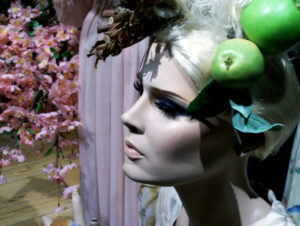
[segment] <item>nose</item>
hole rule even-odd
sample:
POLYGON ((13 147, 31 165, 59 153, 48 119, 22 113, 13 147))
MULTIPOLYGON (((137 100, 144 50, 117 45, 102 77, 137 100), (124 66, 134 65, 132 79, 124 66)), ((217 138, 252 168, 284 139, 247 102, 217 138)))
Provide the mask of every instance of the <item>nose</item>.
POLYGON ((144 119, 143 121, 144 116, 143 113, 145 109, 145 105, 144 104, 145 100, 143 100, 143 97, 140 97, 134 105, 127 111, 121 116, 122 123, 128 128, 131 133, 139 134, 143 134, 145 132, 144 119))

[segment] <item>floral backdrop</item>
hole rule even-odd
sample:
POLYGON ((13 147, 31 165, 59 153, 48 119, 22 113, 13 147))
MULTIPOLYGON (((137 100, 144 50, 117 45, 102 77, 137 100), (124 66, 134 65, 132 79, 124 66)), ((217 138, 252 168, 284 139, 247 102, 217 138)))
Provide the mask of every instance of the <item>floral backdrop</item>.
MULTIPOLYGON (((78 140, 77 129, 83 125, 79 122, 78 111, 78 54, 79 32, 75 27, 63 25, 57 21, 52 0, 29 0, 19 1, 3 0, 0 7, 0 136, 5 136, 14 141, 0 144, 0 184, 8 182, 2 169, 10 165, 13 160, 20 163, 26 161, 26 151, 30 150, 36 153, 40 158, 56 151, 56 161, 43 170, 50 181, 57 184, 63 198, 70 198, 73 191, 78 189, 78 185, 68 186, 65 181, 68 171, 77 166, 73 161, 78 157, 78 140), (65 158, 69 159, 69 165, 62 165, 60 160, 65 158), (45 144, 50 144, 50 148, 44 149, 45 144), (38 142, 42 143, 41 147, 36 146, 38 142)), ((66 209, 58 203, 55 213, 66 209)))

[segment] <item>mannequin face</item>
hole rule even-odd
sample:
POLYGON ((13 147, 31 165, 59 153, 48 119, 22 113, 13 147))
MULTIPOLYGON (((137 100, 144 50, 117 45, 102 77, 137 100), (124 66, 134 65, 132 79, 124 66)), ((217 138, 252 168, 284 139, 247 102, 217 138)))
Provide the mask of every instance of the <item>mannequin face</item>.
POLYGON ((140 91, 141 96, 137 101, 127 112, 122 115, 122 121, 129 129, 129 133, 125 140, 126 145, 125 154, 127 157, 123 166, 124 171, 128 177, 138 182, 161 185, 173 185, 182 183, 196 178, 203 174, 204 169, 203 160, 203 153, 200 154, 200 149, 203 145, 202 138, 211 133, 210 129, 197 120, 192 120, 182 112, 186 109, 189 103, 197 96, 198 92, 189 76, 183 70, 173 58, 169 57, 167 53, 162 50, 156 51, 156 45, 152 45, 147 59, 141 71, 138 76, 141 84, 140 91))

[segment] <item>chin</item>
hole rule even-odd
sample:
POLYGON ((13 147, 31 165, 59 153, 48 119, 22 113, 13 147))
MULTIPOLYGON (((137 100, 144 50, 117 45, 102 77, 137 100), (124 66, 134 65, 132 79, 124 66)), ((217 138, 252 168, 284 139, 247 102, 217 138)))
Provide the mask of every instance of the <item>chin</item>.
POLYGON ((161 175, 157 176, 149 174, 150 173, 145 172, 139 168, 134 163, 130 162, 128 162, 132 160, 126 160, 124 164, 123 165, 123 170, 126 176, 132 180, 136 182, 146 184, 160 186, 174 186, 182 184, 184 184, 184 182, 180 181, 178 181, 178 178, 162 178, 162 176, 161 175))

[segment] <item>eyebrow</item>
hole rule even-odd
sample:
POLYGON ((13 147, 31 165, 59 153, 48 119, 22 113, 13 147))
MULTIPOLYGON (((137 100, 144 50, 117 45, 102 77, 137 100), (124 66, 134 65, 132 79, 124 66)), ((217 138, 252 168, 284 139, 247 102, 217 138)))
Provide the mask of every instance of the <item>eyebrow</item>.
POLYGON ((183 100, 188 103, 188 101, 186 99, 175 93, 170 91, 160 89, 156 87, 150 86, 149 87, 150 91, 156 94, 172 96, 174 96, 178 98, 183 100))
MULTIPOLYGON (((187 105, 189 102, 189 101, 177 94, 173 92, 165 90, 160 89, 156 87, 150 86, 149 87, 150 91, 152 91, 154 93, 162 95, 174 96, 186 102, 187 105)), ((143 84, 142 73, 140 72, 138 72, 136 78, 137 76, 137 79, 141 82, 139 83, 143 84)))

